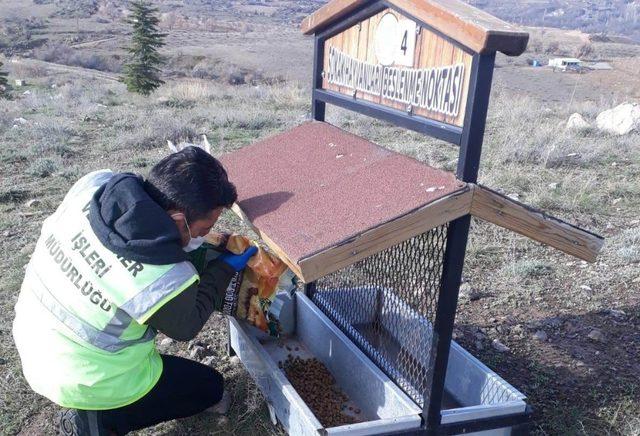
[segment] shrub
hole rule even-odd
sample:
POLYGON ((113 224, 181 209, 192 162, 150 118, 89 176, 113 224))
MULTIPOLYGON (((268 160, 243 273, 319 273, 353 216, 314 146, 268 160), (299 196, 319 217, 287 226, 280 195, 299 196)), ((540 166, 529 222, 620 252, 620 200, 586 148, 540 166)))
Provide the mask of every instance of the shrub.
POLYGON ((40 158, 33 162, 27 169, 27 173, 33 176, 44 178, 49 176, 55 173, 59 168, 59 162, 53 159, 49 158, 40 158))

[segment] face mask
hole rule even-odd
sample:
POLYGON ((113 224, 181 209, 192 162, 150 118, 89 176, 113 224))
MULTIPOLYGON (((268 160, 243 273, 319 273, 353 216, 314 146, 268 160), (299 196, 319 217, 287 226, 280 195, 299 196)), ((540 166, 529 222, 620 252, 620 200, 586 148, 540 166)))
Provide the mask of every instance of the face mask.
POLYGON ((183 249, 185 252, 190 252, 195 250, 199 248, 205 241, 205 237, 198 237, 194 238, 191 238, 190 241, 183 249))
MULTIPOLYGON (((190 239, 189 243, 185 246, 184 245, 183 249, 185 252, 189 252, 193 251, 197 249, 206 241, 205 237, 199 237, 193 238, 191 234, 190 228, 187 221, 186 216, 183 215, 185 223, 186 226, 189 234, 190 239)), ((174 216, 176 215, 172 215, 172 217, 174 216)))

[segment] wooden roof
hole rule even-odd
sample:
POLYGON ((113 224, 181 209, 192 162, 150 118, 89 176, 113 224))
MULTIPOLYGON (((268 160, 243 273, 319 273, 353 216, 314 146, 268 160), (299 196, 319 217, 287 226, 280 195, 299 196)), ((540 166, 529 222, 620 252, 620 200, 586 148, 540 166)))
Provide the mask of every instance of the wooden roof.
POLYGON ((220 158, 236 188, 239 196, 235 210, 253 224, 260 235, 295 272, 307 282, 336 270, 466 213, 470 206, 470 198, 464 197, 469 190, 464 183, 458 181, 453 174, 430 167, 406 156, 390 151, 326 123, 310 122, 220 158), (451 197, 454 204, 462 204, 458 209, 450 204, 439 216, 428 219, 432 212, 419 211, 426 206, 451 197))
MULTIPOLYGON (((476 52, 483 54, 498 51, 511 56, 516 56, 521 54, 525 51, 529 37, 528 33, 513 25, 499 19, 464 2, 457 0, 387 0, 388 3, 432 27, 476 52)), ((371 2, 373 0, 332 0, 302 21, 302 28, 303 34, 313 34, 323 29, 344 17, 359 7, 371 2)))
POLYGON ((385 149, 364 139, 323 122, 309 122, 221 157, 230 179, 236 185, 239 198, 233 210, 253 226, 257 233, 303 281, 310 282, 438 226, 470 213, 586 260, 593 261, 602 246, 602 238, 531 209, 486 188, 461 182, 451 173, 436 169, 403 155, 385 149))

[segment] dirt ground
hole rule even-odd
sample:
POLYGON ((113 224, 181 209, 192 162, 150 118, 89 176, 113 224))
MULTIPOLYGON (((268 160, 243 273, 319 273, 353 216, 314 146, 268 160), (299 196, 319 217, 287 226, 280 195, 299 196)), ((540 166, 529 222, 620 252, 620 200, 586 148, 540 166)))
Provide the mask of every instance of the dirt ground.
MULTIPOLYGON (((616 138, 591 129, 574 133, 561 127, 571 113, 580 111, 591 124, 599 112, 624 101, 640 101, 639 47, 598 42, 595 54, 613 65, 615 70, 570 74, 526 66, 526 58, 543 55, 529 52, 518 59, 498 58, 479 181, 606 237, 606 244, 599 261, 590 265, 479 221, 473 221, 454 338, 528 397, 535 411, 533 429, 536 434, 640 435, 640 218, 640 134, 616 138), (497 351, 494 340, 508 348, 497 351)), ((308 119, 311 40, 302 37, 291 23, 285 28, 259 16, 255 31, 237 32, 169 31, 166 50, 174 69, 168 83, 149 99, 128 94, 121 85, 94 73, 35 63, 7 64, 12 78, 25 78, 28 86, 16 89, 14 100, 0 100, 0 174, 0 309, 5 315, 0 322, 0 434, 54 434, 53 418, 58 408, 32 393, 21 375, 19 360, 11 338, 11 321, 24 267, 32 251, 43 219, 52 212, 73 182, 86 172, 101 168, 144 173, 165 154, 166 140, 196 139, 205 132, 218 154, 231 151, 308 119), (240 68, 260 72, 262 79, 253 84, 231 85, 222 73, 240 68), (198 62, 204 62, 221 72, 220 79, 190 80, 189 74, 198 62)), ((270 424, 265 402, 240 362, 225 355, 225 322, 215 315, 195 341, 162 346, 162 352, 189 357, 200 345, 209 364, 224 373, 233 397, 229 417, 205 415, 168 423, 138 433, 144 435, 229 434, 282 434, 270 424)), ((439 168, 452 169, 458 151, 448 145, 369 119, 331 108, 328 121, 439 168)), ((99 41, 80 48, 108 54, 126 41, 96 33, 82 42, 99 41)), ((247 231, 228 213, 220 224, 221 229, 247 231)), ((575 44, 584 37, 570 33, 567 44, 575 44)))

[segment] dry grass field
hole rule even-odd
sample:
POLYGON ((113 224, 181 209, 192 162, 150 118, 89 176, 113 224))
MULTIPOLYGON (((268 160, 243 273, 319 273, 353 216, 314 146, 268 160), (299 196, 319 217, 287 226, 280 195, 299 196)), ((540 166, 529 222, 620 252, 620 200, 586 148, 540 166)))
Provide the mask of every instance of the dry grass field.
MULTIPOLYGON (((640 216, 640 133, 617 138, 592 129, 570 132, 563 127, 571 112, 581 112, 592 123, 599 112, 624 101, 639 101, 639 78, 623 71, 638 65, 639 47, 597 42, 595 55, 620 66, 608 76, 595 72, 582 75, 564 75, 526 66, 525 58, 542 55, 531 51, 518 60, 499 57, 480 174, 480 182, 606 237, 606 244, 598 263, 587 264, 480 221, 474 221, 454 335, 457 340, 526 395, 536 411, 534 429, 537 434, 640 435, 640 216), (496 338, 510 349, 499 353, 491 345, 496 338)), ((101 168, 144 173, 167 152, 166 141, 194 140, 206 133, 217 156, 296 125, 310 117, 309 81, 311 46, 291 25, 260 14, 243 33, 195 30, 167 30, 167 84, 147 98, 127 93, 122 85, 93 70, 28 60, 4 63, 12 79, 25 79, 27 86, 14 89, 12 99, 0 101, 0 311, 0 434, 52 434, 56 407, 32 393, 23 378, 11 335, 13 310, 25 266, 34 247, 42 220, 52 212, 74 181, 87 172, 101 168)), ((205 346, 213 366, 225 374, 234 399, 229 417, 203 415, 139 432, 145 435, 222 434, 282 434, 269 423, 265 402, 240 363, 225 356, 225 323, 216 316, 193 343, 174 343, 163 348, 165 352, 189 357, 192 344, 205 346)), ((455 168, 456 148, 381 122, 331 108, 327 121, 441 169, 455 168)), ((125 37, 83 33, 78 51, 110 57, 125 41, 125 37)), ((219 223, 223 229, 247 231, 230 213, 219 223)), ((59 29, 50 38, 68 44, 59 29)), ((237 19, 230 11, 223 20, 237 19)))

